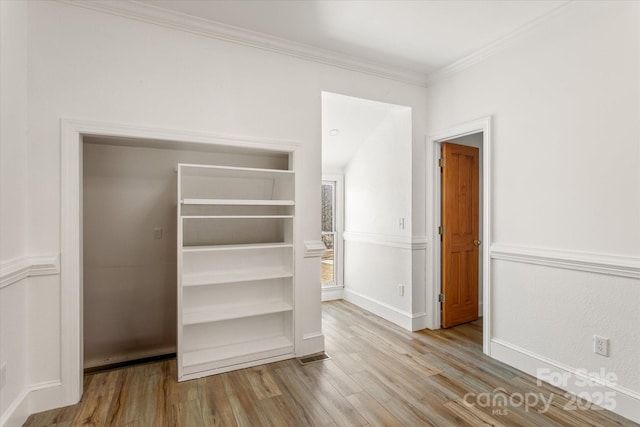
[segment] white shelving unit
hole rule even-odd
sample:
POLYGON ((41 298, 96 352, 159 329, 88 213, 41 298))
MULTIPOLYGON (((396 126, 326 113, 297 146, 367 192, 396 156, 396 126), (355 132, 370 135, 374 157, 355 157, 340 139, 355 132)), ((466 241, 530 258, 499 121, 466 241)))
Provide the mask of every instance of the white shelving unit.
POLYGON ((294 195, 294 171, 288 170, 185 164, 178 164, 178 381, 185 380, 294 357, 294 266, 293 223, 295 206, 294 195))

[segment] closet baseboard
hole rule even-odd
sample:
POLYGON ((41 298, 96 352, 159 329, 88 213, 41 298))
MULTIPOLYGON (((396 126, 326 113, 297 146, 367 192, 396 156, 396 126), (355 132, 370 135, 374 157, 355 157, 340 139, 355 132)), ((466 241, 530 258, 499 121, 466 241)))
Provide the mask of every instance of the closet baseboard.
POLYGON ((155 362, 173 358, 177 357, 175 352, 154 356, 134 359, 105 365, 95 366, 89 367, 84 369, 84 374, 88 374, 105 371, 123 368, 128 366, 155 362))

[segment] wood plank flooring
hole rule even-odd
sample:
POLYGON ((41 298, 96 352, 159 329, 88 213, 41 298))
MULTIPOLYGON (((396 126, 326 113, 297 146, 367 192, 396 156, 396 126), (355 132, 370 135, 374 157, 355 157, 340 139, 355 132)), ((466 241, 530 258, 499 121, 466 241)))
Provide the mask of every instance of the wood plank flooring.
POLYGON ((175 359, 85 375, 83 400, 76 405, 32 415, 24 425, 31 427, 48 426, 222 426, 226 427, 245 426, 518 426, 639 426, 608 411, 591 409, 566 410, 571 400, 560 390, 545 384, 538 386, 534 378, 487 357, 481 352, 482 333, 480 321, 445 330, 411 333, 344 301, 323 303, 323 326, 326 337, 326 351, 332 358, 303 366, 295 359, 185 382, 177 384, 175 359), (521 398, 528 398, 529 406, 522 404, 521 398))

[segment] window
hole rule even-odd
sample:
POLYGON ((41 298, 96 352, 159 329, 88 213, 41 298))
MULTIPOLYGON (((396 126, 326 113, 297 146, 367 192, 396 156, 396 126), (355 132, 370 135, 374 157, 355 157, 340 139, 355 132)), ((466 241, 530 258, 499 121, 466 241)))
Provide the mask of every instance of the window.
POLYGON ((337 246, 336 217, 336 181, 322 181, 321 198, 321 207, 322 211, 321 218, 321 223, 322 227, 321 236, 323 242, 325 246, 325 250, 322 256, 321 263, 321 281, 323 286, 332 286, 337 284, 336 276, 337 266, 336 260, 337 258, 337 246))

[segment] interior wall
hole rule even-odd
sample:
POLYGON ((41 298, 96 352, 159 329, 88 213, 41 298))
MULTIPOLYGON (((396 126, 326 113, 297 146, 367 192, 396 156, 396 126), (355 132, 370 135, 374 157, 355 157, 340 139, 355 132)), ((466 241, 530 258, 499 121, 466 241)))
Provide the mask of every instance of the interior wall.
POLYGON ((27 200, 27 133, 28 129, 27 76, 28 19, 26 2, 16 1, 1 1, 0 6, 0 104, 0 268, 3 277, 0 283, 0 368, 4 368, 6 381, 0 392, 0 425, 21 425, 21 419, 28 411, 27 405, 19 405, 29 386, 27 366, 28 342, 28 307, 27 303, 29 280, 26 274, 19 274, 29 268, 30 261, 27 249, 27 224, 24 218, 28 215, 27 200), (9 407, 14 409, 9 414, 9 407))
POLYGON ((369 135, 345 168, 345 259, 344 264, 345 298, 405 327, 411 329, 411 220, 411 113, 409 108, 391 107, 387 116, 369 135), (405 285, 404 295, 399 295, 398 285, 405 285))
POLYGON ((623 409, 623 401, 633 402, 638 419, 640 383, 640 340, 636 331, 640 321, 640 279, 625 273, 625 265, 637 272, 640 264, 640 141, 640 4, 636 2, 574 2, 489 58, 428 88, 428 123, 431 134, 490 114, 492 118, 492 261, 492 354, 530 373, 547 366, 574 375, 580 368, 592 372, 614 372, 617 377, 616 384, 606 384, 616 390, 618 410, 631 417, 632 411, 623 409), (610 338, 610 357, 593 354, 593 334, 610 338), (598 265, 603 268, 589 270, 589 265, 598 265), (545 264, 541 259, 554 260, 545 264))
MULTIPOLYGON (((29 2, 29 158, 28 213, 20 220, 29 227, 28 248, 30 253, 60 253, 60 122, 63 117, 165 129, 171 129, 299 142, 302 146, 297 168, 299 175, 296 215, 301 218, 296 245, 296 274, 302 284, 299 304, 296 334, 302 337, 305 353, 322 351, 320 266, 318 258, 304 258, 303 241, 320 241, 320 201, 317 195, 321 179, 320 150, 321 92, 326 91, 412 107, 413 150, 424 150, 426 90, 409 84, 292 57, 90 10, 59 2, 29 2)), ((61 377, 59 356, 62 344, 59 329, 61 314, 58 305, 45 303, 47 298, 60 295, 60 274, 42 277, 42 297, 34 293, 32 304, 42 310, 33 317, 57 320, 30 332, 29 339, 42 344, 29 360, 30 384, 45 384, 37 391, 47 395, 31 410, 44 410, 52 405, 69 404, 57 389, 61 377)))
POLYGON ((85 138, 83 167, 84 297, 84 348, 85 368, 128 360, 176 352, 176 190, 176 167, 177 163, 210 164, 265 168, 281 168, 282 158, 196 151, 113 145, 94 139, 85 138), (155 228, 161 229, 161 238, 154 238, 155 228))

